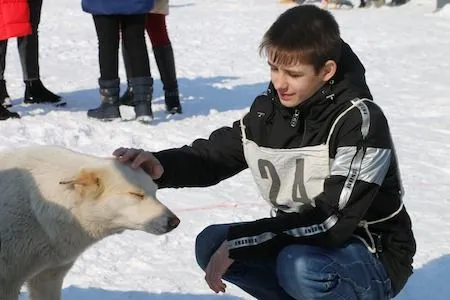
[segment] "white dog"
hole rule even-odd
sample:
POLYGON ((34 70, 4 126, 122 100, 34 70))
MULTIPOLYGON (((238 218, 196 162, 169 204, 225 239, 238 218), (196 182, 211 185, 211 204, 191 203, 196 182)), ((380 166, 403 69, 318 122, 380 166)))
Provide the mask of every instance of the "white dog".
POLYGON ((177 227, 180 221, 171 211, 157 200, 155 195, 157 187, 150 177, 140 169, 136 170, 113 159, 90 156, 56 147, 40 146, 21 148, 0 154, 0 300, 17 300, 22 285, 26 282, 31 300, 60 300, 63 278, 78 257, 90 246, 104 237, 121 232, 126 229, 139 230, 154 234, 164 234, 177 227))

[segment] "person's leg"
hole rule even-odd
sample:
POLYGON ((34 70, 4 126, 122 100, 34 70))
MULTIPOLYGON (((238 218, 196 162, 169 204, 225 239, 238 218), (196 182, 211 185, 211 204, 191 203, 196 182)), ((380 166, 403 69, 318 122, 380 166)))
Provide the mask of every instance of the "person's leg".
POLYGON ((39 65, 39 46, 38 29, 40 21, 41 12, 42 6, 42 0, 28 0, 29 7, 30 13, 30 21, 32 29, 32 33, 30 35, 18 38, 17 40, 24 81, 32 80, 36 80, 40 78, 39 65))
POLYGON ((40 21, 42 5, 42 0, 28 0, 30 15, 30 21, 32 29, 32 33, 30 35, 18 38, 17 41, 23 76, 23 78, 25 85, 24 102, 32 104, 37 103, 52 103, 58 105, 65 105, 65 103, 61 97, 48 90, 43 84, 40 79, 39 58, 39 42, 38 29, 40 21))
POLYGON ((0 41, 0 120, 5 120, 11 118, 20 118, 19 114, 18 113, 9 111, 7 108, 12 106, 10 100, 6 87, 6 83, 3 77, 4 68, 5 66, 4 61, 2 64, 2 59, 4 60, 4 57, 1 57, 6 55, 6 47, 7 43, 6 39, 5 41, 0 41))
POLYGON ((6 88, 6 84, 4 76, 6 59, 7 47, 8 40, 0 40, 0 105, 7 107, 11 106, 10 99, 6 88))
POLYGON ((155 60, 157 64, 163 86, 165 99, 166 108, 167 112, 174 114, 177 113, 182 113, 182 108, 179 99, 179 94, 175 63, 173 49, 170 41, 168 35, 166 23, 166 16, 162 14, 154 14, 150 13, 147 18, 146 25, 146 29, 152 44, 155 60))
POLYGON ((8 40, 0 40, 0 80, 4 80, 5 79, 4 77, 6 58, 7 48, 8 40))
MULTIPOLYGON (((123 95, 120 98, 120 104, 123 105, 134 106, 134 94, 132 84, 131 84, 129 79, 131 78, 131 55, 128 49, 130 48, 125 45, 125 41, 123 37, 123 25, 122 27, 122 53, 125 69, 127 80, 127 88, 123 95)), ((148 14, 147 14, 145 18, 147 18, 148 14)), ((145 36, 144 39, 145 41, 145 36)))
POLYGON ((106 121, 120 118, 119 101, 119 89, 120 81, 118 77, 118 59, 119 37, 120 16, 112 15, 94 15, 93 17, 98 39, 99 50, 98 55, 100 72, 99 85, 100 89, 101 103, 98 108, 88 110, 88 116, 94 118, 106 121))
POLYGON ((119 42, 120 16, 114 15, 94 15, 93 17, 98 40, 98 54, 100 74, 100 79, 105 80, 118 79, 118 60, 119 42))
POLYGON ((341 248, 330 249, 306 245, 291 245, 286 247, 279 253, 276 264, 278 282, 288 294, 295 299, 336 300, 388 300, 391 296, 391 283, 381 262, 363 245, 358 241, 347 244, 341 248))
POLYGON ((129 55, 129 77, 146 77, 150 76, 150 68, 147 48, 145 40, 145 26, 146 14, 140 14, 138 15, 122 16, 122 31, 123 47, 129 55))
POLYGON ((120 98, 119 100, 120 104, 120 105, 124 105, 133 106, 133 89, 130 84, 129 80, 131 71, 130 70, 130 56, 125 46, 123 37, 121 32, 122 52, 123 62, 124 64, 127 81, 127 88, 120 98))
POLYGON ((6 87, 6 83, 4 79, 5 63, 6 59, 7 45, 7 40, 1 40, 0 43, 0 120, 5 120, 11 118, 20 118, 19 114, 15 112, 11 112, 6 108, 11 106, 10 99, 6 87))
POLYGON ((120 37, 121 35, 122 54, 125 70, 126 77, 127 79, 131 77, 130 63, 131 63, 130 55, 127 51, 127 46, 126 48, 125 42, 123 36, 124 24, 121 24, 121 32, 120 37))
POLYGON ((153 47, 160 47, 168 45, 171 43, 168 34, 165 20, 166 16, 162 14, 157 14, 149 13, 146 21, 145 28, 150 39, 151 43, 153 47))
POLYGON ((146 122, 150 121, 152 117, 151 103, 153 91, 153 80, 150 71, 150 67, 146 43, 145 40, 145 26, 146 14, 142 14, 138 15, 123 16, 121 20, 122 35, 124 51, 128 57, 127 63, 129 68, 129 82, 133 89, 133 101, 136 118, 141 121, 146 122))
MULTIPOLYGON (((263 300, 270 300, 274 299, 281 300, 294 300, 279 285, 276 277, 275 266, 275 259, 268 261, 256 262, 246 261, 235 261, 229 268, 224 277, 225 280, 234 284, 258 299, 263 300)), ((228 232, 228 228, 234 224, 219 224, 212 225, 204 229, 196 238, 195 252, 198 265, 205 270, 209 262, 210 258, 226 238, 228 232)))

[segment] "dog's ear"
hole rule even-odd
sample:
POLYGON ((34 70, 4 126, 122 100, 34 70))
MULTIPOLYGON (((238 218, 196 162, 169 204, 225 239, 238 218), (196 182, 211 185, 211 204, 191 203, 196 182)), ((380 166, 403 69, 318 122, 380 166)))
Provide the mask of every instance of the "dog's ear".
POLYGON ((101 170, 95 169, 82 169, 79 173, 72 178, 65 180, 60 181, 59 184, 67 185, 69 189, 73 189, 78 192, 80 196, 84 197, 88 196, 94 198, 98 198, 102 194, 104 190, 104 186, 102 178, 102 174, 101 170))

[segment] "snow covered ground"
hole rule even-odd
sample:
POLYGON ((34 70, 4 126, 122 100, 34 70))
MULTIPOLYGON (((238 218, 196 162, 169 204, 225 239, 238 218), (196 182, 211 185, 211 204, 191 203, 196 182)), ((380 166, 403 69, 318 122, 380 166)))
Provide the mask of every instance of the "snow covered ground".
MULTIPOLYGON (((32 144, 54 144, 101 156, 109 156, 116 147, 123 146, 156 150, 183 145, 198 137, 206 137, 214 128, 230 124, 245 113, 254 97, 266 87, 269 76, 266 61, 258 55, 257 49, 261 36, 279 14, 289 7, 274 0, 172 0, 168 26, 175 51, 184 115, 167 116, 164 111, 161 83, 154 59, 150 52, 153 75, 156 79, 154 109, 156 118, 152 125, 144 125, 134 121, 105 123, 87 119, 86 110, 98 105, 98 81, 97 42, 91 16, 82 12, 78 0, 45 0, 40 31, 42 80, 50 89, 63 95, 68 101, 67 107, 55 109, 44 106, 22 106, 23 86, 15 41, 11 41, 7 60, 6 80, 16 109, 23 119, 0 122, 0 150, 32 144)), ((434 13, 435 0, 412 0, 407 5, 395 8, 389 7, 333 11, 340 24, 343 38, 351 44, 366 66, 368 81, 375 98, 388 116, 397 148, 406 191, 405 203, 413 220, 418 249, 414 264, 416 271, 397 300, 447 300, 450 296, 450 172, 450 97, 447 89, 450 82, 450 9, 448 5, 438 13, 434 13)), ((182 223, 178 229, 167 235, 158 237, 138 232, 127 232, 104 240, 85 252, 66 277, 63 295, 65 300, 162 299, 166 300, 253 299, 234 286, 229 286, 226 295, 215 295, 207 287, 201 270, 196 266, 193 249, 196 236, 207 224, 248 220, 268 216, 268 208, 258 196, 249 172, 244 172, 213 187, 202 189, 160 190, 159 197, 181 217, 182 223)), ((133 116, 133 110, 124 106, 122 113, 129 118, 133 116)), ((125 77, 123 66, 120 73, 124 85, 125 77)), ((25 288, 21 300, 27 299, 25 288)))

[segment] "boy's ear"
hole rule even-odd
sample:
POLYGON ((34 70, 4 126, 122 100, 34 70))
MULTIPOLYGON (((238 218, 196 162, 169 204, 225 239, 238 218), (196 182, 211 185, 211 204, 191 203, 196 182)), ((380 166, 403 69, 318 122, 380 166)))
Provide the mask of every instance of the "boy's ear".
POLYGON ((82 169, 73 177, 68 179, 62 180, 58 183, 65 185, 69 188, 74 190, 82 197, 98 198, 104 190, 104 186, 102 178, 102 172, 97 169, 82 169))
POLYGON ((333 60, 328 60, 324 65, 321 71, 323 79, 324 83, 325 82, 329 81, 335 74, 337 70, 337 65, 335 61, 333 60))

